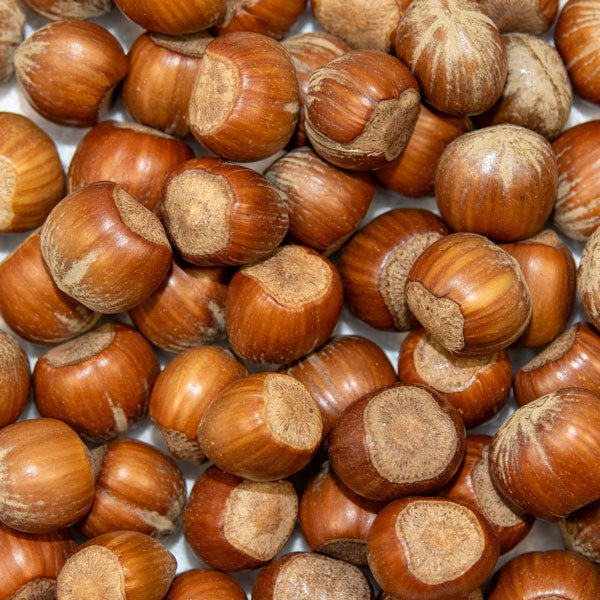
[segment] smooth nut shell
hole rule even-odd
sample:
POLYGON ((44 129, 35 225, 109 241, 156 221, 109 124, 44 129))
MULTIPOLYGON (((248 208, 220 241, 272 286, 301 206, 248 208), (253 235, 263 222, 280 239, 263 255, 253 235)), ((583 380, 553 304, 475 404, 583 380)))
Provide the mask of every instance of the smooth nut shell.
POLYGON ((540 35, 549 29, 558 11, 559 1, 557 0, 479 0, 483 7, 498 27, 501 32, 523 32, 536 35, 540 35))
POLYGON ((28 357, 18 341, 0 329, 0 428, 16 421, 24 410, 29 398, 30 384, 30 370, 28 357))
POLYGON ((66 2, 63 0, 23 0, 24 4, 35 13, 51 21, 74 19, 83 20, 100 16, 111 11, 113 5, 111 0, 78 0, 75 2, 66 2))
POLYGON ((196 569, 180 573, 174 580, 166 600, 185 600, 191 597, 197 597, 206 600, 247 600, 247 596, 243 589, 232 576, 213 569, 196 569))

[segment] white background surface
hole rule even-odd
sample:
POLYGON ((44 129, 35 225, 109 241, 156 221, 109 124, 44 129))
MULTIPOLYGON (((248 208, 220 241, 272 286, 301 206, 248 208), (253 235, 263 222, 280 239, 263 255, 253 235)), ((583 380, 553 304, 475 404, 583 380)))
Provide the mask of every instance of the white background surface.
MULTIPOLYGON (((75 147, 88 130, 56 125, 44 119, 29 106, 19 90, 14 76, 8 84, 0 84, 0 110, 22 113, 34 121, 55 140, 66 172, 75 147)), ((406 335, 401 333, 377 331, 357 320, 345 309, 335 334, 357 333, 374 341, 382 347, 396 368, 399 347, 406 335)), ((514 555, 533 550, 563 548, 557 525, 538 521, 529 536, 512 551, 500 559, 499 566, 514 555)), ((392 208, 415 206, 438 212, 434 199, 407 199, 380 188, 363 225, 377 215, 392 208)), ((143 30, 123 17, 116 7, 110 14, 93 20, 111 31, 120 41, 126 52, 143 30)), ((193 568, 204 566, 184 542, 181 530, 163 541, 176 557, 178 562, 178 573, 193 568)), ((147 418, 121 437, 134 437, 153 444, 166 452, 166 448, 160 436, 152 427, 147 418)), ((576 97, 568 127, 590 119, 600 118, 600 108, 576 97)), ((516 407, 512 394, 505 409, 490 422, 468 433, 493 433, 516 407)), ((4 257, 30 234, 0 234, 0 258, 4 257)), ((178 461, 187 478, 188 492, 203 468, 178 461)), ((292 30, 291 34, 319 28, 313 21, 309 9, 292 30)), ((46 20, 25 9, 27 15, 26 36, 46 24, 46 20)), ((281 553, 307 549, 298 528, 281 553)), ((520 350, 510 352, 514 370, 532 357, 536 352, 520 350)), ((19 338, 30 357, 32 368, 38 356, 48 349, 43 346, 34 345, 19 338)), ((119 99, 106 117, 121 120, 131 120, 119 99)), ((247 572, 237 576, 249 593, 255 572, 247 572)), ((563 238, 574 254, 578 263, 583 244, 563 238)), ((584 319, 584 314, 578 299, 570 323, 584 319)), ((22 418, 34 418, 38 416, 32 401, 22 418)), ((254 166, 260 171, 274 159, 268 159, 254 166)), ((171 357, 165 353, 158 353, 163 365, 171 357)), ((202 153, 200 147, 193 141, 196 154, 202 153)), ((127 321, 126 315, 118 315, 119 319, 127 321)), ((252 372, 267 369, 251 367, 252 372)), ((4 323, 0 322, 1 327, 10 332, 4 323)), ((551 42, 551 33, 544 38, 551 42)), ((560 0, 561 8, 566 0, 560 0)))

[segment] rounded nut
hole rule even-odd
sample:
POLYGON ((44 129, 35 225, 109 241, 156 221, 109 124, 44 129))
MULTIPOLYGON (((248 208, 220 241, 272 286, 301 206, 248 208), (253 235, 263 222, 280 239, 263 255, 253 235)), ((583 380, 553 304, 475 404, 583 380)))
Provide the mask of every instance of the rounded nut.
POLYGON ((78 0, 74 1, 54 0, 22 0, 26 6, 37 14, 51 21, 75 19, 82 20, 100 16, 111 11, 113 5, 111 0, 78 0))
POLYGON ((523 32, 536 35, 540 35, 549 29, 557 14, 559 5, 559 0, 479 0, 483 7, 490 16, 501 32, 523 32))
POLYGON ((24 410, 29 398, 30 384, 30 373, 29 360, 26 353, 15 338, 0 330, 0 399, 0 428, 16 421, 24 410))

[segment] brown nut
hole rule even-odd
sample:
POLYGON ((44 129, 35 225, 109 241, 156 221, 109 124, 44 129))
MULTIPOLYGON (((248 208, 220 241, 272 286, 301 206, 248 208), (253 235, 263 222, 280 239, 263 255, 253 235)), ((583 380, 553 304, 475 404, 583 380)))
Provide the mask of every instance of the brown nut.
POLYGON ((433 493, 450 480, 460 465, 465 450, 465 431, 463 422, 457 410, 446 400, 426 386, 396 384, 364 396, 346 408, 337 421, 330 435, 329 457, 332 468, 343 483, 360 495, 377 501, 388 501, 402 496, 433 493))
POLYGON ((583 555, 588 559, 597 563, 600 562, 599 526, 600 524, 600 502, 596 501, 572 513, 558 523, 565 548, 583 555))
POLYGON ((23 41, 24 33, 25 15, 16 0, 0 0, 0 82, 6 82, 10 80, 14 71, 13 56, 18 45, 23 41))
POLYGON ((294 377, 304 384, 311 395, 319 406, 323 422, 323 437, 328 435, 342 411, 353 402, 364 395, 396 382, 396 374, 392 365, 383 351, 374 343, 359 336, 351 335, 334 338, 318 350, 285 369, 285 373, 294 377))
POLYGON ((495 240, 512 241, 526 238, 538 233, 551 213, 556 196, 558 174, 554 152, 548 141, 538 134, 525 128, 509 124, 490 127, 465 134, 454 141, 446 148, 439 162, 435 182, 435 192, 440 213, 452 230, 477 233, 495 240))
POLYGON ((555 521, 600 498, 600 472, 598 468, 600 457, 600 438, 596 433, 600 428, 600 396, 579 388, 565 388, 541 397, 517 410, 497 431, 490 448, 490 467, 494 481, 505 496, 525 512, 546 520, 555 521))
POLYGON ((14 56, 16 74, 20 86, 27 100, 36 111, 46 118, 59 124, 86 127, 94 126, 108 110, 114 89, 128 72, 128 61, 118 40, 109 32, 96 24, 83 21, 71 20, 54 22, 36 31, 21 44, 14 56))
POLYGON ((66 562, 57 579, 56 600, 79 600, 86 597, 126 600, 163 600, 174 578, 177 566, 176 559, 167 549, 154 539, 142 533, 130 531, 119 531, 104 534, 93 539, 78 547, 66 562))
POLYGON ((320 32, 305 32, 285 39, 282 44, 289 54, 295 67, 299 85, 299 91, 300 109, 298 125, 293 138, 293 144, 298 147, 308 145, 308 140, 305 129, 305 105, 310 77, 315 69, 348 52, 350 48, 343 41, 332 35, 320 32))
POLYGON ((345 300, 354 315, 372 327, 379 329, 406 331, 415 326, 416 322, 406 303, 405 286, 407 275, 417 259, 425 249, 448 233, 448 228, 439 217, 424 209, 403 208, 391 210, 378 216, 360 230, 342 250, 339 268, 343 283, 345 300))
POLYGON ((63 195, 65 176, 55 144, 47 134, 28 118, 14 113, 0 112, 0 127, 2 134, 0 141, 0 175, 2 179, 0 186, 0 232, 16 232, 29 230, 42 224, 49 213, 63 195))
POLYGON ((234 275, 229 286, 226 311, 227 332, 230 344, 235 353, 245 360, 264 363, 286 363, 300 358, 325 342, 331 335, 340 316, 342 305, 342 286, 340 277, 334 266, 326 259, 311 249, 301 246, 290 245, 278 248, 270 257, 260 262, 242 268, 234 275))
POLYGON ((134 123, 128 123, 109 120, 98 124, 86 134, 77 147, 69 166, 67 184, 69 194, 94 182, 113 181, 149 210, 156 210, 161 200, 161 186, 171 171, 185 161, 193 158, 193 151, 187 143, 173 138, 159 131, 134 123))
POLYGON ((37 230, 0 263, 0 312, 6 324, 20 336, 34 343, 51 345, 59 344, 84 333, 93 327, 101 317, 58 289, 42 256, 40 245, 40 230, 37 230))
POLYGON ((30 535, 15 531, 7 526, 0 524, 0 559, 2 563, 2 577, 0 581, 0 598, 6 599, 21 598, 27 598, 33 600, 45 600, 54 598, 57 577, 67 557, 75 549, 76 544, 68 530, 62 530, 47 534, 30 535))
POLYGON ((570 316, 575 298, 575 290, 576 268, 574 259, 570 251, 553 230, 545 230, 535 236, 517 243, 500 245, 500 247, 516 259, 532 297, 532 315, 530 323, 521 337, 517 340, 517 344, 530 348, 547 344, 563 332, 570 316))
POLYGON ((378 2, 370 2, 370 0, 347 0, 342 3, 335 0, 311 0, 311 7, 314 17, 325 30, 339 37, 356 49, 368 49, 389 52, 393 49, 396 37, 397 28, 404 12, 412 0, 382 0, 378 2))
POLYGON ((405 294, 410 310, 438 343, 453 353, 466 356, 490 354, 508 346, 522 334, 529 322, 532 310, 531 296, 516 260, 497 246, 482 236, 467 233, 451 234, 435 242, 422 253, 408 274, 405 294))
POLYGON ((5 426, 16 421, 23 411, 29 399, 30 383, 30 370, 28 356, 15 338, 0 330, 0 429, 5 426))
POLYGON ((558 190, 553 218, 554 225, 566 235, 575 240, 585 242, 600 224, 600 209, 598 201, 600 197, 600 185, 596 176, 600 167, 600 120, 592 120, 568 129, 551 144, 556 154, 558 170, 558 190))
POLYGON ((574 553, 562 550, 540 552, 529 552, 515 557, 501 568, 487 597, 490 600, 536 600, 540 598, 563 598, 567 600, 595 600, 600 592, 600 576, 593 564, 574 553))
POLYGON ((186 496, 185 481, 183 474, 174 461, 153 446, 133 439, 117 439, 100 448, 102 455, 95 486, 94 502, 90 511, 79 524, 82 533, 89 538, 112 531, 123 530, 137 531, 158 538, 171 534, 179 527, 186 496))
POLYGON ((577 289, 585 311, 594 326, 598 329, 600 326, 600 274, 598 271, 598 262, 600 254, 600 229, 596 229, 587 241, 581 256, 581 259, 577 275, 577 289))
POLYGON ((487 126, 508 123, 526 127, 549 139, 553 139, 559 135, 568 121, 572 103, 572 89, 566 69, 558 53, 553 46, 533 35, 520 33, 502 35, 507 50, 508 64, 508 75, 502 95, 496 104, 478 119, 479 123, 487 126))
POLYGON ((409 600, 424 598, 439 600, 465 595, 484 582, 496 565, 499 553, 499 547, 496 535, 487 521, 479 512, 466 504, 440 498, 411 497, 393 501, 379 513, 370 531, 367 547, 368 562, 374 577, 387 593, 394 597, 409 600))
POLYGON ((366 547, 368 534, 377 514, 386 504, 363 498, 344 485, 326 463, 309 483, 302 496, 300 507, 300 523, 303 537, 311 550, 360 566, 367 565, 366 547))
POLYGON ((315 70, 310 78, 305 107, 305 128, 309 139, 316 152, 328 161, 341 168, 360 170, 375 169, 396 158, 405 146, 412 132, 418 116, 420 98, 417 83, 404 64, 392 56, 374 50, 354 50, 315 70))
POLYGON ((298 83, 291 58, 282 46, 271 38, 253 32, 234 32, 217 38, 207 46, 190 100, 189 119, 191 133, 205 148, 226 159, 239 162, 257 161, 268 157, 285 147, 295 130, 299 109, 298 83))
POLYGON ((100 16, 111 11, 113 5, 111 0, 77 0, 73 1, 55 0, 22 0, 26 6, 37 14, 47 19, 54 21, 60 20, 75 19, 83 20, 100 16))
POLYGON ((540 35, 549 29, 557 14, 559 5, 559 0, 478 0, 495 23, 501 32, 523 32, 536 35, 540 35))
POLYGON ((115 0, 115 3, 128 18, 147 30, 173 35, 193 33, 206 29, 221 22, 225 14, 227 0, 169 0, 168 4, 160 0, 115 0))
POLYGON ((482 113, 493 105, 501 94, 507 75, 507 56, 500 32, 480 4, 469 0, 419 0, 408 7, 398 27, 396 41, 396 54, 412 71, 419 85, 424 100, 443 112, 458 115, 470 115, 482 113))
POLYGON ((246 593, 233 577, 229 575, 213 569, 194 569, 180 574, 175 578, 168 594, 165 600, 189 600, 189 598, 202 598, 202 600, 247 600, 246 593))
POLYGON ((280 194, 262 175, 251 169, 229 163, 218 158, 208 157, 189 160, 171 171, 163 186, 163 198, 159 213, 168 235, 173 245, 185 260, 201 266, 235 266, 256 261, 272 252, 281 242, 287 233, 289 222, 286 206, 280 194))
POLYGON ((460 501, 470 505, 487 518, 499 541, 501 554, 508 552, 528 535, 534 523, 534 517, 526 514, 515 506, 506 498, 500 492, 492 480, 489 465, 489 446, 493 437, 486 435, 467 436, 465 456, 463 463, 453 479, 438 494, 455 501, 460 501))
POLYGON ((279 192, 287 208, 289 215, 289 234, 292 241, 309 246, 328 256, 338 251, 359 226, 368 210, 375 193, 375 186, 368 173, 351 172, 342 170, 328 163, 306 146, 294 150, 279 159, 265 172, 265 176, 279 192))
POLYGON ((231 383, 248 375, 245 367, 226 350, 215 346, 204 346, 181 353, 167 364, 156 380, 151 393, 149 408, 149 416, 163 437, 170 452, 177 458, 200 463, 205 457, 198 443, 197 436, 199 423, 205 411, 221 390, 231 383))
POLYGON ((227 0, 227 7, 223 23, 213 29, 213 34, 220 36, 230 32, 247 31, 262 34, 278 40, 282 39, 288 31, 303 13, 306 7, 307 0, 227 0))
POLYGON ((140 334, 129 326, 119 323, 108 323, 84 335, 59 346, 40 356, 34 368, 33 381, 36 406, 42 416, 56 418, 65 422, 86 439, 97 442, 113 439, 125 431, 145 414, 152 385, 159 372, 158 360, 150 346, 140 334))
POLYGON ((225 308, 228 285, 231 275, 226 269, 213 267, 199 267, 174 260, 166 277, 153 294, 136 306, 127 312, 136 327, 151 343, 168 352, 177 353, 205 344, 209 344, 225 337, 225 308))
POLYGON ((234 382, 221 391, 205 411, 198 429, 198 440, 207 457, 222 469, 239 477, 256 481, 274 481, 288 477, 306 466, 316 452, 322 439, 322 422, 318 406, 302 383, 287 375, 274 373, 262 373, 249 376, 234 382))
POLYGON ((216 569, 232 572, 261 567, 275 557, 292 534, 298 515, 298 498, 292 483, 286 480, 266 482, 249 481, 228 473, 212 465, 196 480, 185 509, 183 523, 185 539, 202 561, 216 569))
POLYGON ((395 159, 381 168, 373 171, 373 175, 385 187, 397 193, 411 197, 417 197, 433 195, 435 175, 440 158, 448 145, 454 140, 473 128, 471 119, 467 117, 457 117, 441 113, 422 104, 416 124, 406 146, 400 155, 395 159))
POLYGON ((92 505, 94 494, 94 479, 89 452, 77 434, 65 423, 52 419, 35 419, 15 423, 0 429, 0 519, 5 525, 26 533, 49 533, 72 525, 87 513, 92 505))
POLYGON ((468 358, 457 357, 444 348, 421 326, 409 333, 402 344, 398 365, 398 379, 403 383, 412 383, 426 385, 448 400, 459 412, 467 428, 473 428, 490 419, 502 409, 508 398, 512 382, 512 375, 510 359, 505 349, 494 354, 468 358))
POLYGON ((157 217, 114 183, 100 182, 91 184, 70 194, 53 209, 41 230, 41 251, 56 284, 60 289, 92 310, 103 313, 115 313, 130 309, 149 297, 157 288, 168 272, 172 258, 172 251, 162 225, 157 217))
POLYGON ((134 43, 128 53, 130 68, 122 89, 123 101, 129 113, 136 121, 173 135, 184 136, 189 133, 188 110, 191 94, 206 46, 214 38, 205 32, 180 36, 170 36, 158 33, 144 32, 134 43), (168 94, 157 94, 155 90, 169 90, 168 94))
POLYGON ((596 46, 598 37, 600 33, 600 0, 570 0, 563 6, 557 22, 554 36, 556 47, 566 66, 575 91, 583 98, 591 102, 600 103, 600 79, 598 72, 600 61, 596 46))
POLYGON ((518 404, 522 406, 542 396, 558 390, 563 387, 576 387, 583 388, 600 395, 600 337, 591 327, 584 323, 576 323, 555 340, 543 351, 517 371, 514 381, 515 396, 518 404))
POLYGON ((357 567, 341 561, 315 553, 295 552, 282 556, 263 569, 259 574, 252 589, 252 600, 309 600, 317 598, 321 600, 338 600, 348 598, 354 600, 374 600, 372 588, 366 577, 357 567))

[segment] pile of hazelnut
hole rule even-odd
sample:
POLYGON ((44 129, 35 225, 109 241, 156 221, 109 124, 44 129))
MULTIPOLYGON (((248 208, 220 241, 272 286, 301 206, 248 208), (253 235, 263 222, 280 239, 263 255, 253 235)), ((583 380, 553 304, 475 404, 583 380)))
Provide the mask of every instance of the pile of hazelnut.
POLYGON ((599 600, 600 589, 600 439, 600 119, 567 128, 574 100, 600 104, 600 0, 453 0, 310 0, 249 0, 114 0, 139 34, 128 53, 104 25, 122 18, 110 0, 21 0, 0 0, 0 82, 16 82, 36 118, 0 111, 0 232, 11 233, 0 245, 11 250, 0 265, 0 313, 10 334, 0 330, 0 600, 243 600, 251 587, 251 600, 375 600, 453 600, 599 600), (559 524, 565 549, 516 550, 498 570, 499 558, 525 540, 536 519, 559 524), (56 124, 81 133, 66 175, 57 148, 56 124), (198 568, 180 573, 172 550, 180 528, 185 539, 178 552, 198 568), (119 96, 133 121, 102 120, 119 96), (377 210, 376 180, 395 201, 391 210, 377 210), (589 322, 571 323, 577 293, 589 322), (23 39, 27 10, 30 22, 51 21, 23 39), (422 199, 435 194, 437 212, 424 209, 422 199), (512 388, 518 409, 506 405, 512 388), (230 575, 251 569, 252 579, 230 575), (25 409, 32 389, 35 407, 25 409))

